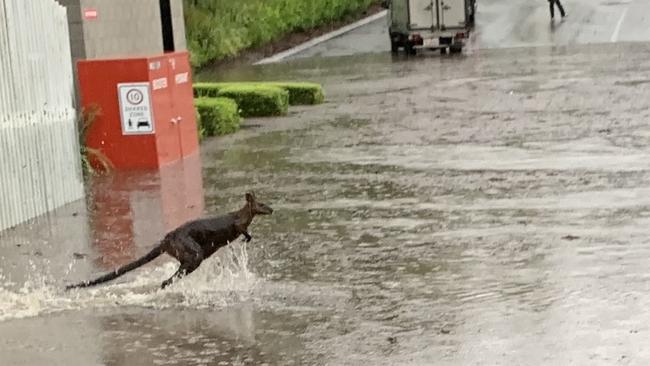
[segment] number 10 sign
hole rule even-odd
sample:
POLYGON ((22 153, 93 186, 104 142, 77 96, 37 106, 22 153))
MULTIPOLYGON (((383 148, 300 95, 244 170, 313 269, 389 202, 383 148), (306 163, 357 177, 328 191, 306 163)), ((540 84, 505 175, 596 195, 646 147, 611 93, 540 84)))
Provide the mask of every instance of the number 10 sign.
POLYGON ((120 83, 118 86, 118 93, 119 99, 122 130, 123 135, 149 134, 153 134, 155 130, 150 98, 149 83, 120 83))

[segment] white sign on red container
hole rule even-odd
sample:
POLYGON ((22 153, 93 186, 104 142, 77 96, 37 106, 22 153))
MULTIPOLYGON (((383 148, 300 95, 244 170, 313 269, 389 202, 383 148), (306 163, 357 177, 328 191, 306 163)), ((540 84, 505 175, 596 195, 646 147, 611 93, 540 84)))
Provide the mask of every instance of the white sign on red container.
POLYGON ((180 73, 175 75, 175 80, 176 84, 182 84, 188 82, 189 78, 189 76, 188 72, 183 72, 185 73, 180 73))
POLYGON ((165 77, 161 78, 155 79, 152 81, 153 90, 157 90, 167 88, 168 84, 167 78, 165 77))
POLYGON ((123 135, 153 134, 155 130, 154 127, 154 122, 151 104, 149 83, 121 83, 117 85, 122 129, 123 135))

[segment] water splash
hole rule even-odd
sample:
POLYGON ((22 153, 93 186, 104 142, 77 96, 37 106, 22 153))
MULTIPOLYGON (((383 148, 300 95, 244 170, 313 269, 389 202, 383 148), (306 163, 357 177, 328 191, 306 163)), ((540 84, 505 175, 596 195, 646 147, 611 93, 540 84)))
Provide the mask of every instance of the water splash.
MULTIPOLYGON (((159 286, 163 280, 170 277, 177 269, 177 263, 171 261, 159 266, 143 268, 135 271, 126 282, 105 285, 93 288, 81 289, 68 292, 63 291, 61 283, 52 276, 47 269, 30 262, 31 270, 29 278, 22 284, 13 283, 0 271, 0 321, 29 317, 69 310, 123 306, 137 306, 162 309, 175 307, 206 308, 223 307, 233 303, 245 301, 257 285, 258 279, 248 268, 248 254, 246 244, 237 242, 230 245, 206 261, 189 277, 179 281, 164 290, 160 290, 159 286)), ((70 265, 67 272, 73 269, 70 265)))

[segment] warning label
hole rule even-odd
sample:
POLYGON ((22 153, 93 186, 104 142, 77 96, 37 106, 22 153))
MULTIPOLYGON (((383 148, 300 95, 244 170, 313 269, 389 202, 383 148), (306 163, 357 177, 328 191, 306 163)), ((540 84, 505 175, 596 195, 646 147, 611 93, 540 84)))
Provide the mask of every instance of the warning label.
POLYGON ((154 123, 151 106, 149 87, 149 83, 122 83, 118 85, 118 92, 120 108, 122 129, 123 135, 142 134, 154 134, 154 123))

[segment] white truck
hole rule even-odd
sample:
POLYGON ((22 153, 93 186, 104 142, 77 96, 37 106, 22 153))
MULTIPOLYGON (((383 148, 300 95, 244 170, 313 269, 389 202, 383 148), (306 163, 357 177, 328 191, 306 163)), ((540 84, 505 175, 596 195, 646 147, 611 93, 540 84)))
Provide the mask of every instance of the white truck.
POLYGON ((460 53, 474 24, 476 8, 476 0, 384 0, 384 6, 389 9, 389 33, 392 53, 396 53, 401 46, 409 54, 415 54, 418 48, 440 49, 442 53, 446 53, 448 48, 451 53, 460 53))

